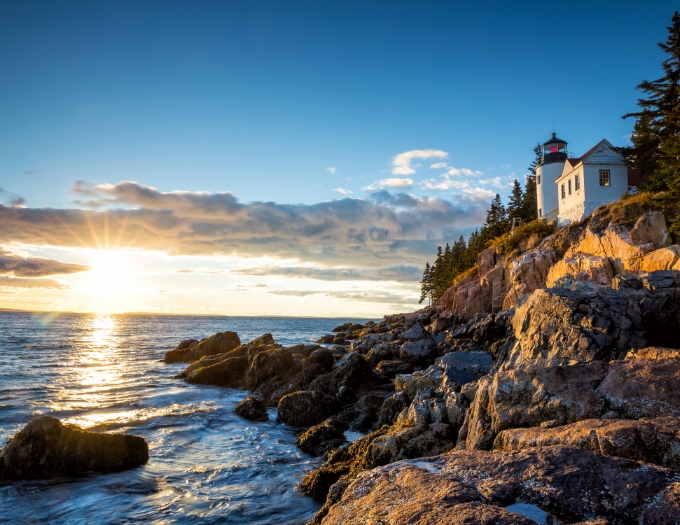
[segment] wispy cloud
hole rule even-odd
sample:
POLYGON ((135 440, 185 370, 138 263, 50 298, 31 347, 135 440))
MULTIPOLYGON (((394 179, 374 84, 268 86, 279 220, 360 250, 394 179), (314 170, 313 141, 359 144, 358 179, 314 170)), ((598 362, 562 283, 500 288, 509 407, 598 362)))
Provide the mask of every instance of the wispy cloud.
POLYGON ((225 270, 212 268, 196 268, 194 269, 182 269, 176 270, 176 273, 204 274, 209 274, 213 275, 216 274, 225 273, 225 270))
POLYGON ((10 274, 19 277, 44 277, 53 275, 70 274, 86 271, 90 269, 88 266, 70 263, 66 263, 52 259, 31 257, 23 257, 0 248, 0 274, 10 274))
POLYGON ((294 290, 273 290, 266 293, 278 295, 298 297, 321 296, 338 300, 369 302, 397 305, 407 308, 411 308, 417 305, 417 298, 411 295, 382 291, 350 291, 346 292, 330 291, 294 290))
POLYGON ((341 188, 335 188, 333 191, 343 195, 349 195, 353 193, 353 192, 347 189, 341 188))
POLYGON ((364 191, 376 191, 381 190, 387 188, 400 188, 400 189, 412 187, 414 183, 413 179, 407 178, 387 178, 374 182, 374 183, 363 188, 364 191))
POLYGON ((333 174, 337 173, 336 172, 336 168, 334 167, 329 167, 325 169, 330 173, 333 174))
POLYGON ((242 203, 231 193, 188 192, 184 191, 165 192, 134 182, 97 185, 79 181, 74 188, 80 196, 99 204, 124 208, 102 210, 21 208, 0 206, 0 243, 20 242, 24 244, 90 248, 134 248, 186 255, 228 255, 242 257, 268 256, 332 266, 383 267, 386 260, 400 264, 420 266, 424 257, 431 254, 441 242, 481 224, 484 216, 483 208, 455 203, 438 197, 416 198, 401 194, 392 196, 384 190, 371 194, 371 199, 344 198, 310 205, 263 202, 242 203))
POLYGON ((330 281, 383 281, 418 282, 422 276, 422 269, 416 266, 409 266, 405 265, 371 269, 345 268, 325 268, 302 266, 283 267, 267 265, 262 267, 234 270, 230 272, 238 275, 261 276, 272 276, 330 281))
POLYGON ((401 153, 394 157, 392 163, 393 167, 391 172, 396 175, 411 175, 416 173, 411 164, 414 159, 424 159, 436 157, 443 158, 447 157, 449 153, 439 150, 427 149, 425 150, 413 150, 401 153))
POLYGON ((32 288, 55 289, 61 289, 59 290, 67 289, 68 287, 54 280, 50 279, 13 278, 6 276, 0 276, 0 288, 5 287, 32 288))

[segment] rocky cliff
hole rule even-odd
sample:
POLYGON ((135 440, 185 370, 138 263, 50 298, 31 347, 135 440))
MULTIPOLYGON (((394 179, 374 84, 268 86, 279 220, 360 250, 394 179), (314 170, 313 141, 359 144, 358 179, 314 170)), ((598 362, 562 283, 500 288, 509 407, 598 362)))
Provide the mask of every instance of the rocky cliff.
POLYGON ((500 244, 481 253, 475 270, 450 288, 437 304, 412 313, 389 316, 377 323, 341 325, 314 344, 283 348, 268 334, 243 345, 232 333, 217 334, 202 341, 183 341, 165 360, 192 362, 178 377, 190 382, 249 389, 254 394, 235 410, 247 419, 266 419, 266 406, 276 407, 279 421, 300 429, 298 445, 304 452, 323 457, 323 464, 300 482, 301 492, 326 503, 312 523, 444 523, 533 524, 550 514, 566 523, 680 523, 680 249, 672 243, 662 212, 651 209, 619 221, 609 207, 596 213, 587 221, 556 232, 522 253, 507 254, 500 244), (347 429, 365 434, 352 443, 347 441, 347 429))

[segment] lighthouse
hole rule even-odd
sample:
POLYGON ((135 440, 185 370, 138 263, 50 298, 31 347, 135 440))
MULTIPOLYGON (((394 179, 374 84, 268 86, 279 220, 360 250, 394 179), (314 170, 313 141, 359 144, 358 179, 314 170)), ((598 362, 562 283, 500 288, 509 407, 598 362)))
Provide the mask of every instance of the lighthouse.
POLYGON ((565 163, 568 157, 567 150, 567 142, 557 137, 555 133, 552 133, 552 138, 542 145, 543 152, 541 162, 536 169, 537 206, 538 210, 538 217, 550 221, 557 218, 559 202, 555 182, 562 175, 565 163))

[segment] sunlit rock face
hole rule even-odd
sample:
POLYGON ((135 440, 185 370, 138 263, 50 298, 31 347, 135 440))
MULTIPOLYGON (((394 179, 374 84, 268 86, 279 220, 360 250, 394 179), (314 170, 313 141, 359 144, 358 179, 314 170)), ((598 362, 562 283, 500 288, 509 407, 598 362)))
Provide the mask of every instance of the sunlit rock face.
POLYGON ((648 418, 637 420, 611 419, 588 419, 567 425, 551 428, 520 428, 501 431, 495 439, 493 449, 501 451, 519 450, 530 448, 558 445, 567 445, 585 449, 602 454, 637 460, 662 466, 680 471, 680 418, 667 416, 658 418, 648 418))
POLYGON ((536 522, 504 508, 517 501, 536 503, 573 522, 599 518, 609 518, 615 522, 674 523, 680 519, 680 508, 672 502, 678 492, 674 471, 619 458, 610 457, 571 447, 552 446, 509 453, 463 450, 436 457, 403 461, 362 473, 347 488, 320 523, 327 525, 378 523, 388 515, 392 524, 427 523, 531 524, 536 522))
POLYGON ((149 449, 144 439, 138 436, 122 434, 104 434, 85 431, 74 425, 65 425, 50 416, 40 416, 31 420, 24 429, 15 436, 2 451, 0 458, 0 479, 11 480, 53 478, 53 477, 91 472, 112 472, 144 465, 149 459, 149 449))

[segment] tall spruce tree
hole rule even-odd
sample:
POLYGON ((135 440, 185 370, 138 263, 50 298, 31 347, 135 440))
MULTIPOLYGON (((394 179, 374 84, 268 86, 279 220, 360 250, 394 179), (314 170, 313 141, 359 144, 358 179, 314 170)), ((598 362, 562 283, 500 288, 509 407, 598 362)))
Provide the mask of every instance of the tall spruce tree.
POLYGON ((628 163, 650 177, 650 189, 670 189, 680 198, 680 130, 680 13, 675 11, 666 41, 658 44, 669 56, 662 64, 665 75, 657 80, 643 82, 637 87, 648 96, 637 101, 641 111, 627 114, 623 118, 635 117, 636 121, 634 132, 631 138, 633 146, 624 150, 628 163))
POLYGON ((534 159, 528 168, 529 172, 526 176, 525 183, 525 189, 522 206, 522 219, 527 222, 534 220, 538 217, 537 204, 537 185, 536 172, 538 167, 542 160, 542 146, 539 142, 533 149, 534 155, 534 159))
POLYGON ((506 233, 509 229, 509 223, 507 211, 502 202, 500 195, 496 194, 495 198, 490 202, 490 207, 487 211, 487 217, 482 232, 485 243, 506 233))
POLYGON ((508 202, 507 211, 510 221, 515 218, 523 218, 523 209, 524 193, 520 184, 517 179, 515 179, 513 185, 511 193, 508 202))
POLYGON ((421 295, 419 301, 420 304, 426 299, 428 299, 428 304, 431 304, 433 296, 433 273, 428 261, 426 263, 421 283, 421 295))

